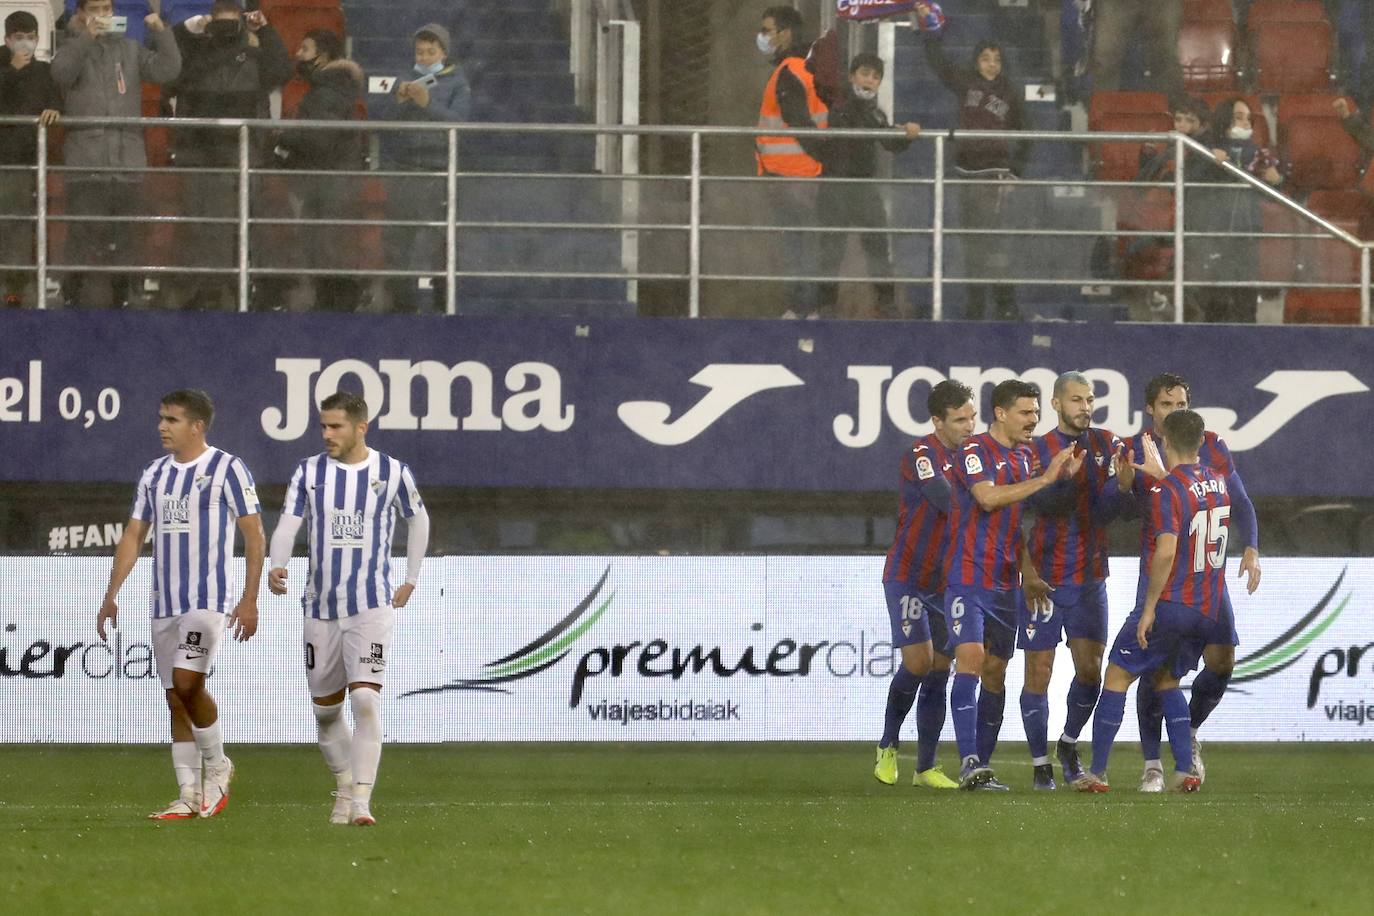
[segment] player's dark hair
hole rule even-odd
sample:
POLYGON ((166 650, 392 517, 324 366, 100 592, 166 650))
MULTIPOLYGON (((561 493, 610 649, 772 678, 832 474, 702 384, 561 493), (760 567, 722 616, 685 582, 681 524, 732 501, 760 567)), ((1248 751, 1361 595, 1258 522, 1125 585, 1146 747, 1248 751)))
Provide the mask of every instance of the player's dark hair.
POLYGON ((343 410, 351 422, 358 423, 364 423, 370 418, 367 403, 361 395, 347 391, 339 391, 323 399, 320 405, 321 412, 328 410, 343 410))
POLYGON ((775 29, 779 31, 790 30, 793 38, 792 45, 801 44, 802 37, 801 33, 804 23, 801 13, 791 6, 775 5, 766 8, 761 15, 761 19, 773 19, 775 29))
POLYGON ((214 408, 213 403, 208 393, 200 389, 179 389, 171 392, 162 397, 159 403, 163 406, 174 406, 181 407, 188 418, 193 421, 199 420, 204 423, 206 430, 212 425, 214 414, 214 408))
POLYGON ((1163 436, 1176 453, 1183 455, 1196 455, 1199 451, 1204 437, 1205 425, 1201 415, 1190 409, 1184 408, 1171 412, 1164 420, 1162 426, 1163 436))
POLYGON ((932 419, 937 419, 945 420, 949 412, 960 408, 973 399, 973 393, 969 386, 954 380, 946 380, 939 383, 932 388, 927 400, 927 406, 932 419))
POLYGON ((1017 379, 1009 379, 997 385, 994 389, 992 396, 992 403, 994 408, 1010 409, 1019 398, 1033 398, 1038 402, 1041 395, 1040 386, 1017 379))
POLYGON ((331 61, 344 59, 345 53, 343 39, 336 33, 327 29, 320 28, 308 31, 302 38, 310 39, 314 42, 317 52, 326 55, 331 61))
POLYGON ((1190 386, 1187 380, 1181 376, 1173 373, 1161 373, 1153 378, 1147 383, 1145 391, 1145 404, 1151 407, 1162 392, 1180 387, 1184 389, 1185 393, 1190 395, 1190 386))
POLYGON ((885 74, 885 64, 882 58, 875 53, 865 52, 856 55, 851 61, 848 72, 852 75, 862 67, 867 67, 875 71, 881 79, 885 74))
POLYGON ((12 13, 4 19, 5 36, 17 33, 24 33, 37 32, 39 27, 36 17, 28 11, 21 10, 12 13))

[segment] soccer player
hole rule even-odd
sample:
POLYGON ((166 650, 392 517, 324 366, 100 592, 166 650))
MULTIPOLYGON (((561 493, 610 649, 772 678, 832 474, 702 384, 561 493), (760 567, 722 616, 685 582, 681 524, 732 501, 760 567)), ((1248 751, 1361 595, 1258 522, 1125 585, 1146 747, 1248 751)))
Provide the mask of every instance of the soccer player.
POLYGON ((995 386, 992 399, 994 419, 986 432, 968 439, 955 462, 955 487, 949 515, 950 546, 946 556, 944 608, 956 662, 950 701, 961 762, 960 788, 1006 790, 988 767, 1002 721, 1006 664, 1015 649, 1014 631, 1023 599, 1017 586, 1022 575, 1028 597, 1040 605, 1048 589, 1029 560, 1020 529, 1024 501, 1059 479, 1077 474, 1083 460, 1074 447, 1061 450, 1038 476, 1033 476, 1029 444, 1038 423, 1040 388, 1014 378, 995 386), (980 676, 982 691, 975 699, 980 676))
MULTIPOLYGON (((1247 578, 1247 593, 1254 594, 1260 583, 1257 516, 1225 442, 1212 431, 1205 431, 1199 460, 1226 481, 1233 508, 1232 520, 1243 550, 1239 574, 1247 578)), ((1219 641, 1206 647, 1203 654, 1204 668, 1193 680, 1190 707, 1193 739, 1191 749, 1195 771, 1201 781, 1206 779, 1197 732, 1225 694, 1232 673, 1238 636, 1233 630, 1218 634, 1219 641)), ((1137 691, 1137 711, 1142 752, 1146 761, 1139 791, 1158 793, 1165 789, 1160 753, 1163 709, 1150 681, 1142 678, 1137 691)), ((1190 385, 1182 376, 1165 372, 1150 380, 1146 388, 1146 412, 1157 431, 1171 412, 1190 407, 1190 385)), ((1135 505, 1143 512, 1149 489, 1156 482, 1147 474, 1136 475, 1132 489, 1135 505)), ((1134 437, 1131 444, 1131 453, 1138 458, 1143 454, 1145 438, 1150 437, 1157 448, 1162 444, 1157 432, 1146 430, 1134 437)))
POLYGON ((326 452, 301 460, 290 479, 281 517, 272 537, 269 588, 276 595, 287 594, 287 565, 301 524, 308 520, 310 569, 303 597, 305 667, 321 752, 338 785, 329 822, 365 826, 376 824, 369 805, 381 755, 382 727, 380 692, 384 684, 396 609, 405 607, 416 585, 428 541, 429 518, 408 465, 366 446, 369 410, 362 396, 342 391, 328 397, 320 404, 320 425, 326 452), (407 572, 404 584, 392 589, 391 554, 396 509, 407 519, 407 572), (346 694, 350 701, 355 728, 350 732, 342 714, 346 694))
POLYGON ((1174 790, 1182 792, 1197 791, 1202 781, 1193 770, 1189 704, 1178 684, 1182 675, 1196 667, 1203 646, 1225 645, 1234 631, 1233 614, 1225 582, 1225 564, 1231 502, 1227 480, 1199 461, 1199 452, 1204 444, 1204 424, 1199 414, 1185 408, 1171 411, 1162 423, 1165 463, 1161 469, 1153 439, 1143 445, 1147 459, 1136 467, 1158 481, 1149 490, 1137 605, 1116 636, 1094 722, 1092 769, 1076 787, 1087 792, 1108 792, 1107 768, 1111 747, 1123 719, 1126 689, 1141 675, 1149 674, 1162 704, 1175 765, 1174 790))
POLYGON ((1065 372, 1056 381, 1051 403, 1059 418, 1057 427, 1030 443, 1039 466, 1045 466, 1063 450, 1076 447, 1084 457, 1081 473, 1060 481, 1033 497, 1029 504, 1038 512, 1028 543, 1029 555, 1050 591, 1044 610, 1023 606, 1018 626, 1018 643, 1025 653, 1025 682, 1019 702, 1034 768, 1033 788, 1049 790, 1056 788, 1048 750, 1049 687, 1056 648, 1066 635, 1076 674, 1068 689, 1065 726, 1056 748, 1065 781, 1070 784, 1084 776, 1075 744, 1091 715, 1101 686, 1101 666, 1107 635, 1108 520, 1120 508, 1121 496, 1116 474, 1116 460, 1123 444, 1107 430, 1091 427, 1094 399, 1092 382, 1079 372, 1065 372))
POLYGON ((884 567, 883 582, 890 619, 893 645, 900 650, 902 663, 891 681, 874 776, 888 786, 897 783, 897 751, 901 726, 914 702, 917 708, 918 753, 912 784, 950 790, 959 786, 934 765, 939 739, 945 721, 946 691, 951 663, 948 634, 941 604, 951 487, 947 474, 953 467, 958 449, 972 435, 975 413, 971 388, 950 379, 933 386, 927 402, 935 432, 916 441, 902 456, 898 527, 884 567))
POLYGON ((95 623, 101 640, 107 639, 106 626, 118 627, 118 591, 134 567, 150 527, 153 547, 152 634, 154 657, 171 716, 172 760, 180 792, 177 801, 149 817, 164 821, 216 816, 226 807, 234 766, 224 752, 217 706, 205 683, 226 626, 234 638, 246 642, 258 628, 257 596, 265 551, 265 541, 253 479, 243 461, 205 442, 215 412, 210 397, 201 390, 173 390, 160 401, 158 431, 166 455, 146 466, 138 483, 130 519, 117 546, 107 589, 95 623), (234 604, 233 561, 235 527, 244 538, 246 572, 243 590, 234 604))

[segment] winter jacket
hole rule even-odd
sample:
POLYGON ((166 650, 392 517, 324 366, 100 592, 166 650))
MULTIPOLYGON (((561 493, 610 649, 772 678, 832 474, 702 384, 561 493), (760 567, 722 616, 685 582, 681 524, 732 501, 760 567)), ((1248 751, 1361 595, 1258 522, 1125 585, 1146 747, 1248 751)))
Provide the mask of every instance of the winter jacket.
MULTIPOLYGON (((363 134, 354 130, 284 130, 278 144, 278 150, 288 168, 307 170, 346 170, 359 168, 362 164, 363 134)), ((295 115, 296 120, 346 121, 354 119, 364 83, 363 71, 355 62, 344 59, 328 63, 311 72, 309 78, 310 88, 302 99, 295 115)))
MULTIPOLYGON (((143 82, 166 84, 177 78, 181 68, 181 57, 171 29, 150 33, 151 48, 141 47, 132 40, 116 35, 90 36, 81 25, 72 25, 51 62, 52 75, 63 93, 67 117, 140 117, 143 82)), ((80 167, 141 168, 147 166, 142 127, 113 127, 68 124, 65 131, 64 156, 66 165, 80 167)), ((137 176, 125 175, 120 177, 135 180, 137 176)))
MULTIPOLYGON (((1024 130, 1025 119, 1020 87, 1014 85, 1003 71, 995 80, 985 80, 972 63, 962 70, 953 66, 945 54, 941 37, 936 33, 926 33, 925 54, 930 67, 945 86, 956 95, 959 105, 958 128, 965 130, 1024 130)), ((957 146, 956 165, 961 171, 974 172, 997 169, 1008 170, 1019 176, 1023 171, 1029 154, 1029 142, 986 139, 960 141, 957 146)))
MULTIPOLYGON (((438 83, 430 88, 428 106, 421 107, 409 100, 399 101, 394 93, 379 99, 370 106, 370 116, 377 120, 439 124, 469 121, 471 116, 471 92, 463 69, 457 63, 450 63, 437 75, 438 83)), ((448 137, 445 131, 380 131, 383 164, 391 168, 443 171, 448 167, 448 137)), ((418 77, 412 72, 405 79, 413 80, 418 77)))
MULTIPOLYGON (((12 56, 9 48, 0 46, 0 115, 37 115, 48 109, 61 110, 61 97, 52 76, 49 63, 34 59, 22 69, 16 70, 10 66, 12 56)), ((0 163, 35 165, 37 156, 37 131, 32 125, 13 125, 0 127, 0 163)))
MULTIPOLYGON (((289 80, 293 71, 292 61, 278 33, 269 25, 257 31, 259 46, 250 46, 246 33, 241 33, 232 43, 218 44, 208 35, 191 33, 182 22, 173 29, 183 61, 181 74, 171 89, 176 98, 175 116, 190 118, 266 119, 271 117, 270 94, 289 80)), ((238 135, 234 130, 179 129, 174 138, 178 165, 196 165, 237 159, 238 135)))
MULTIPOLYGON (((880 144, 884 150, 895 154, 905 151, 913 142, 903 137, 896 137, 885 140, 869 140, 854 138, 839 138, 827 141, 821 157, 826 177, 871 178, 877 175, 877 148, 880 144)), ((891 127, 886 115, 874 102, 857 98, 850 90, 846 92, 840 101, 831 110, 829 128, 858 129, 886 129, 891 127)))

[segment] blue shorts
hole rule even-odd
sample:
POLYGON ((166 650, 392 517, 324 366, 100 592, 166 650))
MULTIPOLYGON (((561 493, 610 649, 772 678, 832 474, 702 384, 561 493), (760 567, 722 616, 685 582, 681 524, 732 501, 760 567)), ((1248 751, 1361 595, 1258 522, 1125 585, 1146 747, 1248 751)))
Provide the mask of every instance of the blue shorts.
POLYGON ((952 657, 956 645, 968 643, 982 644, 989 654, 1008 661, 1014 654, 1016 638, 1015 624, 1024 608, 1024 599, 1020 588, 1001 590, 984 589, 976 586, 949 585, 944 594, 945 620, 949 630, 949 653, 952 657))
POLYGON ((1083 586, 1067 585, 1058 586, 1049 594, 1053 605, 1048 612, 1032 611, 1024 602, 1018 620, 1018 648, 1030 651, 1053 650, 1061 641, 1061 633, 1065 639, 1083 638, 1102 644, 1106 644, 1108 623, 1107 591, 1105 582, 1095 582, 1083 586))
POLYGON ((895 649, 932 640, 930 619, 932 610, 938 611, 938 606, 935 602, 936 596, 921 592, 908 583, 899 581, 885 581, 883 585, 890 619, 892 643, 895 649))
POLYGON ((1139 604, 1126 619, 1116 638, 1109 655, 1110 662, 1138 677, 1163 668, 1179 679, 1197 668, 1205 645, 1225 644, 1228 633, 1234 633, 1234 625, 1223 618, 1206 618, 1192 607, 1177 603, 1160 601, 1156 608, 1156 619, 1148 639, 1149 648, 1141 648, 1136 635, 1143 607, 1139 604))

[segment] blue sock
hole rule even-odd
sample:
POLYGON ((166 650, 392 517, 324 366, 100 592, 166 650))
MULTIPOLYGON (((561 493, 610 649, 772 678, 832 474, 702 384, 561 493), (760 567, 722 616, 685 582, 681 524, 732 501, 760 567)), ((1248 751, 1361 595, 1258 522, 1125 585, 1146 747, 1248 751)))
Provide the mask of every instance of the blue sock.
POLYGON ((1092 772, 1099 776, 1105 776, 1113 743, 1122 723, 1124 716, 1126 693, 1104 689, 1100 694, 1093 723, 1092 754, 1092 772))
POLYGON ((899 666, 890 683, 886 707, 883 734, 879 746, 883 748, 896 746, 899 740, 900 729, 916 698, 922 677, 911 672, 904 666, 899 666))
POLYGON ((1147 682, 1148 678, 1143 678, 1137 682, 1137 710, 1141 749, 1143 757, 1147 761, 1160 759, 1163 711, 1153 684, 1147 682))
POLYGON ((1205 668, 1193 679, 1191 691, 1190 712, 1192 728, 1196 729, 1204 723, 1224 696, 1232 674, 1219 675, 1205 668))
POLYGON ((1191 718, 1187 701, 1180 687, 1159 694, 1172 753, 1175 761, 1175 767, 1178 772, 1187 773, 1191 771, 1192 765, 1191 734, 1191 718))
POLYGON ((977 752, 982 765, 988 766, 996 747, 1003 719, 1005 700, 1005 693, 993 693, 985 688, 980 691, 977 706, 977 752))
POLYGON ((1071 682, 1067 695, 1067 710, 1064 731, 1064 735, 1077 740, 1090 718, 1098 699, 1101 684, 1081 682, 1076 676, 1071 682))
POLYGON ((953 676, 953 682, 950 692, 950 707, 955 729, 957 745, 961 761, 978 756, 978 702, 977 697, 978 675, 957 673, 953 676))
POLYGON ((932 670, 923 678, 919 695, 916 704, 916 718, 918 734, 917 772, 923 772, 935 766, 938 743, 945 723, 947 704, 947 687, 950 675, 949 671, 932 670))
POLYGON ((1047 695, 1043 693, 1037 694, 1023 690, 1020 696, 1021 714, 1029 748, 1033 763, 1048 763, 1048 721, 1049 703, 1047 695))

